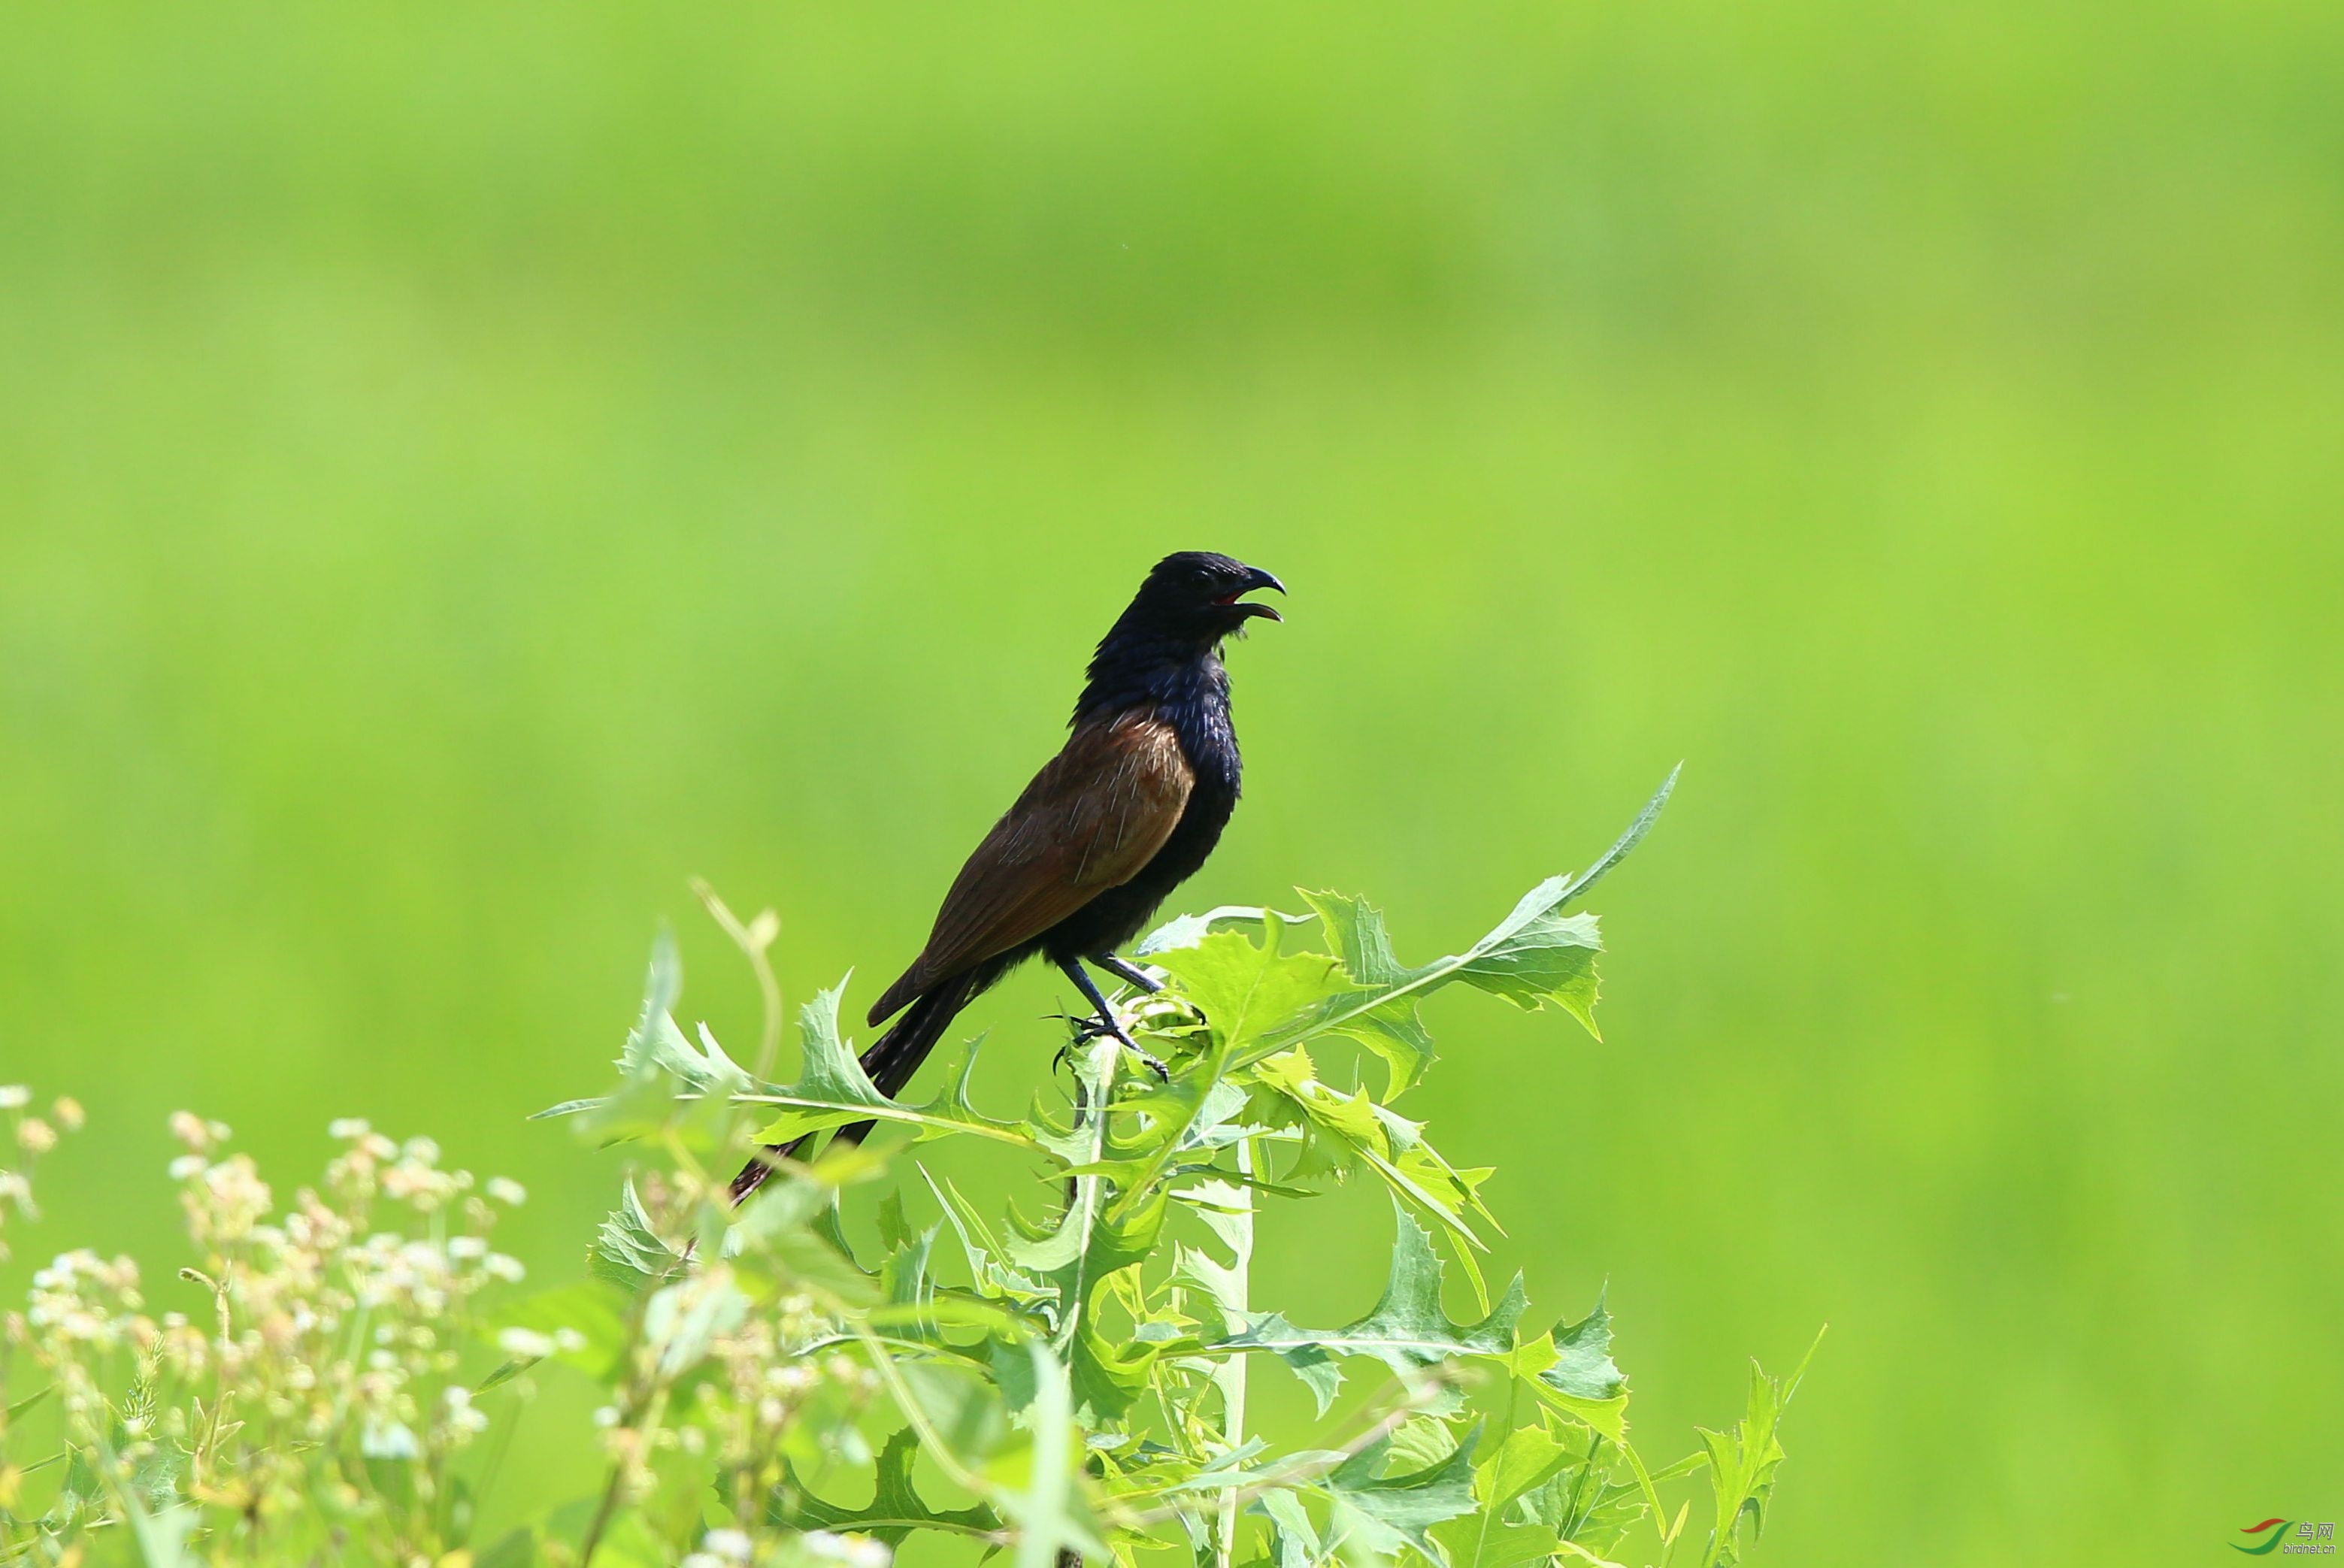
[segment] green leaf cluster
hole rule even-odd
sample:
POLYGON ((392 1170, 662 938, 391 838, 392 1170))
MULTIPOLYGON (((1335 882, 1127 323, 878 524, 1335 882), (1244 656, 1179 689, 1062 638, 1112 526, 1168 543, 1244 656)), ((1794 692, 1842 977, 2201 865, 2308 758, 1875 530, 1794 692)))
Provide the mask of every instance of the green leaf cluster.
MULTIPOLYGON (((1067 1100, 1005 1118, 978 1108, 974 1043, 926 1101, 880 1094, 839 1027, 841 989, 822 992, 799 1012, 799 1072, 788 1081, 733 1084, 722 1048, 657 1017, 662 966, 622 1068, 650 1060, 668 1075, 675 1108, 722 1093, 764 1145, 865 1121, 879 1127, 869 1145, 784 1168, 741 1216, 703 1208, 692 1243, 732 1260, 787 1255, 776 1285, 816 1297, 828 1324, 816 1349, 864 1359, 885 1392, 860 1490, 819 1480, 816 1435, 801 1431, 763 1517, 787 1528, 859 1532, 893 1545, 921 1531, 979 1538, 1040 1563, 1040 1547, 1134 1563, 1146 1552, 1277 1568, 1409 1558, 1450 1568, 1609 1559, 1641 1529, 1650 1553, 1730 1563, 1762 1521, 1780 1454, 1774 1430, 1789 1389, 1760 1377, 1772 1401, 1673 1465, 1649 1467, 1629 1437, 1627 1391, 1604 1306, 1532 1332, 1525 1280, 1491 1285, 1480 1260, 1500 1229, 1484 1197, 1493 1173, 1449 1159, 1398 1104, 1436 1060, 1421 1002, 1450 986, 1564 1014, 1595 1038, 1601 925, 1575 904, 1642 838, 1666 801, 1674 776, 1587 873, 1541 881, 1474 943, 1428 962, 1405 961, 1380 909, 1356 896, 1303 891, 1300 914, 1233 905, 1169 921, 1137 947, 1166 988, 1117 1000, 1141 1044, 1171 1065, 1169 1082, 1134 1068, 1107 1040, 1068 1047, 1075 1087, 1067 1100), (1250 1295, 1254 1230, 1262 1210, 1366 1187, 1384 1192, 1395 1237, 1380 1288, 1348 1322, 1302 1325, 1250 1295), (954 1141, 1013 1148, 1051 1197, 1039 1212, 983 1213, 930 1147, 954 1141), (1290 1442, 1248 1425, 1248 1368, 1274 1363, 1308 1391, 1318 1421, 1290 1442), (874 1245, 849 1246, 835 1191, 874 1175, 873 1161, 908 1163, 911 1179, 878 1204, 874 1245), (1688 1502, 1669 1512, 1661 1489, 1706 1472, 1717 1493, 1702 1544, 1688 1502), (1362 1048, 1383 1067, 1373 1086, 1344 1077, 1362 1048)), ((648 1246, 625 1199, 600 1242, 601 1268, 638 1273, 642 1288, 672 1290, 679 1246, 648 1246)), ((573 1108, 601 1134, 634 1089, 573 1108)), ((693 1111, 673 1108, 656 1133, 689 1148, 693 1111)))

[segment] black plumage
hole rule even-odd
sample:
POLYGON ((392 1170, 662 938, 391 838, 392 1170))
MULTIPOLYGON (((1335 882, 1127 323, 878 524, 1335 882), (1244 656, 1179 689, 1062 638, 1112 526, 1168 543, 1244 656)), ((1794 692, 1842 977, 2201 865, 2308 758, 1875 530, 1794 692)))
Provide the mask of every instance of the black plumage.
MULTIPOLYGON (((1149 989, 1154 984, 1114 952, 1137 936, 1169 893, 1200 867, 1217 843, 1241 792, 1242 763, 1230 717, 1228 679, 1219 652, 1224 640, 1253 618, 1280 619, 1273 608, 1242 599, 1256 588, 1285 589, 1273 575, 1220 554, 1181 551, 1159 561, 1096 651, 1063 747, 995 824, 954 880, 923 952, 870 1010, 871 1024, 903 1015, 860 1058, 875 1086, 892 1096, 907 1082, 960 1011, 1020 962, 1040 954, 1066 972, 1098 1011, 1098 1027, 1137 1051, 1083 966, 1087 962, 1149 989)), ((746 1167, 733 1185, 737 1199, 761 1182, 778 1147, 746 1167)))

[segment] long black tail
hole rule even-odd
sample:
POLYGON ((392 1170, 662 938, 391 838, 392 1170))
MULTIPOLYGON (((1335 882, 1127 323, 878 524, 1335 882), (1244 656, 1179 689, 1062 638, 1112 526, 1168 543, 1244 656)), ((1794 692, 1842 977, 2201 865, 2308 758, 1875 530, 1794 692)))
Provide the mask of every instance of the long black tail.
MULTIPOLYGON (((879 1091, 892 1098, 907 1083, 960 1012, 978 995, 995 982, 1009 965, 997 958, 981 965, 922 994, 860 1057, 860 1064, 879 1091)), ((731 1187, 732 1200, 737 1205, 762 1185, 777 1159, 791 1158, 815 1135, 809 1133, 787 1144, 766 1146, 736 1177, 731 1187)), ((859 1142, 874 1125, 868 1121, 842 1128, 836 1135, 842 1141, 859 1142)))

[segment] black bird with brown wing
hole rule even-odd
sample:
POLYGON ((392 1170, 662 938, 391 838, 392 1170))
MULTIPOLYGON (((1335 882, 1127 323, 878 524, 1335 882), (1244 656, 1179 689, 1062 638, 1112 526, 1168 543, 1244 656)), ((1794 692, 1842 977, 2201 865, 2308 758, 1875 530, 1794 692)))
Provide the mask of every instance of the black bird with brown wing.
MULTIPOLYGON (((1286 590, 1274 575, 1221 554, 1189 551, 1157 562, 1094 653, 1064 748, 1042 769, 970 856, 946 895, 924 949, 870 1009, 871 1024, 904 1014, 860 1058, 876 1087, 892 1096, 906 1083, 961 1009, 1024 959, 1041 954, 1065 972, 1096 1010, 1096 1033, 1111 1035, 1161 1071, 1130 1039, 1084 966, 1087 963, 1148 991, 1157 983, 1115 953, 1138 933, 1168 894, 1200 867, 1216 845, 1240 794, 1241 760, 1230 718, 1228 678, 1220 655, 1223 641, 1255 618, 1281 619, 1272 607, 1243 599, 1255 589, 1286 590)), ((732 1187, 736 1200, 751 1193, 790 1146, 774 1146, 743 1169, 732 1187)))

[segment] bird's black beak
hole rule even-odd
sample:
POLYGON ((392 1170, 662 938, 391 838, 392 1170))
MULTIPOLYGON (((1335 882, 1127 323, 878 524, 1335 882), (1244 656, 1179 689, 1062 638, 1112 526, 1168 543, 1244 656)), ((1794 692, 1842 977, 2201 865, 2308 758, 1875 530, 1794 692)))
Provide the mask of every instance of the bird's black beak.
MULTIPOLYGON (((1274 590, 1284 595, 1287 592, 1282 582, 1273 574, 1258 568, 1248 568, 1248 582, 1244 592, 1264 588, 1274 590)), ((1246 602, 1235 603, 1234 607, 1243 619, 1263 618, 1275 622, 1282 622, 1282 617, 1276 609, 1267 604, 1246 602)))

